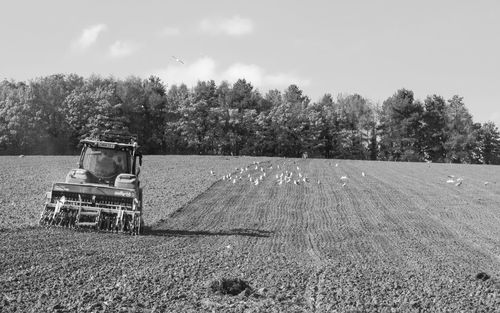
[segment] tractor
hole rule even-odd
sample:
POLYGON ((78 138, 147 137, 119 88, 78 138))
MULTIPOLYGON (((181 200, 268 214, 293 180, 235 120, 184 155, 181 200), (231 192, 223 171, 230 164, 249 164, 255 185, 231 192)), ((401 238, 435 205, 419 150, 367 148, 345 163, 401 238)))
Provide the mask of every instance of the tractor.
POLYGON ((122 134, 118 132, 105 132, 99 135, 87 138, 80 141, 82 148, 77 168, 69 171, 64 182, 57 182, 53 184, 51 192, 47 192, 45 205, 38 223, 42 226, 57 226, 80 229, 88 229, 98 231, 120 232, 138 235, 143 231, 142 209, 143 205, 142 188, 139 180, 140 166, 142 166, 142 156, 136 137, 128 134, 122 134))

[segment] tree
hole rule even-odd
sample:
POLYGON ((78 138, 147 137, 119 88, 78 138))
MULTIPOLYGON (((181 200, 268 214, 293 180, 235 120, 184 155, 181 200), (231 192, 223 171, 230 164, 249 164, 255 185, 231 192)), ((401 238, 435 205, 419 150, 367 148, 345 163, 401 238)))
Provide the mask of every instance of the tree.
POLYGON ((479 130, 477 140, 478 138, 478 144, 481 155, 481 160, 483 164, 500 164, 500 133, 496 125, 492 122, 485 122, 479 130))
POLYGON ((435 95, 429 96, 425 99, 424 104, 425 111, 423 112, 422 119, 423 123, 420 131, 423 151, 427 159, 433 162, 443 162, 446 157, 445 143, 447 139, 446 120, 446 105, 445 101, 442 97, 435 95))
POLYGON ((476 163, 480 162, 479 159, 477 143, 476 139, 478 130, 481 126, 475 127, 472 118, 463 101, 463 97, 456 95, 449 99, 446 109, 446 141, 443 143, 446 151, 446 160, 455 163, 476 163))
POLYGON ((414 100, 414 96, 412 91, 404 89, 400 89, 394 95, 383 102, 380 118, 380 152, 383 159, 393 160, 410 161, 419 161, 423 160, 422 145, 420 138, 420 133, 423 111, 424 111, 422 103, 414 100))

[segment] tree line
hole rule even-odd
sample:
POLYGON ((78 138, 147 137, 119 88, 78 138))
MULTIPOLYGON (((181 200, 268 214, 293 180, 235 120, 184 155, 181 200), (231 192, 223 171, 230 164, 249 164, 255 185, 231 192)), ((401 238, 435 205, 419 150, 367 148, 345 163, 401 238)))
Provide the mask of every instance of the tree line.
POLYGON ((500 164, 500 132, 494 123, 475 123, 462 98, 458 94, 447 100, 437 94, 428 96, 422 101, 415 98, 412 90, 400 89, 382 103, 374 103, 358 94, 346 94, 333 98, 331 94, 326 94, 317 102, 311 101, 298 86, 292 84, 285 91, 271 90, 264 95, 243 78, 232 84, 223 81, 218 85, 213 81, 199 81, 195 87, 189 88, 184 84, 167 87, 158 77, 119 79, 94 75, 85 78, 75 74, 57 74, 26 81, 3 80, 0 84, 0 154, 73 154, 79 152, 79 140, 103 129, 126 130, 137 135, 145 154, 209 154, 301 157, 305 152, 310 156, 327 158, 496 164, 500 164))

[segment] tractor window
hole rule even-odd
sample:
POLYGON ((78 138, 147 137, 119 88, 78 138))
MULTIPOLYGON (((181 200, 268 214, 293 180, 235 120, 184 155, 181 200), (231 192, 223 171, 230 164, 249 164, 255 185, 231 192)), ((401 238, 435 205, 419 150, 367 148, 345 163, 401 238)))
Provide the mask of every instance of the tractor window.
POLYGON ((128 172, 128 163, 127 152, 118 150, 98 148, 87 147, 84 155, 83 164, 83 168, 89 171, 98 177, 111 177, 119 174, 128 172))

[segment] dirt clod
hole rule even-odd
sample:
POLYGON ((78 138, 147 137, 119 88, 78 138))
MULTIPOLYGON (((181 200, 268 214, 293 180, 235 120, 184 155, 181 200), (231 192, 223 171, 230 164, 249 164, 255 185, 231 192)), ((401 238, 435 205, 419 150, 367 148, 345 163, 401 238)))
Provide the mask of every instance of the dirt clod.
POLYGON ((489 275, 484 272, 481 272, 476 275, 476 279, 479 280, 485 281, 489 279, 490 277, 490 275, 489 275))
POLYGON ((239 278, 224 278, 213 281, 210 286, 212 291, 217 293, 233 295, 238 295, 245 291, 245 294, 250 293, 252 289, 248 283, 243 280, 239 278))

